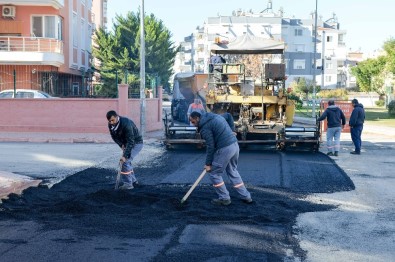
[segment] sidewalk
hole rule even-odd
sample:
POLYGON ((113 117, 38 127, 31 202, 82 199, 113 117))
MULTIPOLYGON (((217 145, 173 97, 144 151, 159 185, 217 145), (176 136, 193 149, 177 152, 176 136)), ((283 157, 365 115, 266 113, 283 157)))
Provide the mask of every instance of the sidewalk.
MULTIPOLYGON (((393 127, 388 127, 384 126, 374 125, 368 123, 364 125, 362 135, 362 139, 364 140, 375 141, 380 141, 395 142, 395 128, 393 127)), ((295 117, 294 120, 295 125, 315 125, 316 122, 314 118, 304 117, 295 117)), ((342 136, 342 140, 344 137, 346 136, 342 136)), ((325 133, 322 134, 325 135, 325 133)))
MULTIPOLYGON (((0 132, 0 142, 22 142, 45 143, 114 143, 109 133, 52 133, 30 132, 17 132, 11 133, 7 132, 0 132)), ((145 133, 145 139, 161 139, 162 136, 164 136, 164 131, 159 130, 145 133)))

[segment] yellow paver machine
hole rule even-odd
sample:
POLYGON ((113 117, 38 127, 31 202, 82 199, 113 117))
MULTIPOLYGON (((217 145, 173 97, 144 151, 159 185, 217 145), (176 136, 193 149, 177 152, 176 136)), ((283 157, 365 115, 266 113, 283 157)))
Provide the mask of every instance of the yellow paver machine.
POLYGON ((285 83, 284 42, 252 36, 246 34, 235 39, 231 42, 220 42, 212 44, 210 62, 208 66, 208 73, 201 74, 197 73, 179 73, 174 76, 173 97, 170 113, 166 115, 164 120, 165 128, 165 145, 169 148, 176 144, 195 144, 201 147, 204 143, 195 127, 190 126, 186 115, 189 104, 196 98, 200 98, 208 112, 220 113, 228 112, 233 116, 238 139, 240 146, 246 146, 250 144, 260 144, 273 145, 276 149, 283 150, 289 148, 319 150, 320 130, 319 124, 307 126, 294 124, 295 102, 288 98, 285 83))

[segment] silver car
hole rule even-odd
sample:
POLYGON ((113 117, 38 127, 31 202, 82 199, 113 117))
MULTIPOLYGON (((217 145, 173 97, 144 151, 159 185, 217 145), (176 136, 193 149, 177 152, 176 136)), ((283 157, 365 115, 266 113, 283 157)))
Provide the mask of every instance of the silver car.
MULTIPOLYGON (((39 90, 25 89, 16 89, 15 98, 53 98, 52 96, 45 92, 39 90)), ((0 98, 14 98, 14 90, 12 89, 7 89, 9 90, 4 90, 0 92, 0 98)))

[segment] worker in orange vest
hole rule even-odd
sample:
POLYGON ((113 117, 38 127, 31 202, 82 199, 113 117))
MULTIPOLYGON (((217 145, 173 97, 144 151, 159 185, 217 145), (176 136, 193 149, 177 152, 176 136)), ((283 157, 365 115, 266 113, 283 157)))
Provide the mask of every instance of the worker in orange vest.
POLYGON ((192 112, 200 112, 198 113, 202 114, 206 112, 202 103, 201 99, 194 99, 194 102, 190 104, 188 109, 187 114, 188 120, 192 112))

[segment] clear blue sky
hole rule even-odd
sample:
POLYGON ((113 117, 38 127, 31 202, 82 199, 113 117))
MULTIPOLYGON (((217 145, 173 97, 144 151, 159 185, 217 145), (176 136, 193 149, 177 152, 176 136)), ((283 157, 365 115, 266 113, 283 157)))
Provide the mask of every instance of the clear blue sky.
MULTIPOLYGON (((385 41, 391 38, 395 38, 395 0, 318 0, 318 16, 322 15, 324 20, 331 18, 333 13, 335 13, 340 24, 340 29, 347 31, 346 39, 347 47, 354 51, 360 49, 364 52, 369 52, 376 49, 380 49, 385 41)), ((207 17, 217 16, 217 14, 224 15, 231 15, 233 10, 241 9, 247 11, 251 9, 256 13, 265 10, 269 0, 202 0, 198 1, 176 0, 145 0, 144 5, 146 14, 154 14, 157 18, 162 20, 166 27, 172 32, 174 41, 182 41, 184 37, 190 35, 197 26, 202 26, 207 17)), ((316 0, 272 0, 273 10, 277 12, 281 6, 283 8, 285 17, 308 18, 315 9, 316 0)), ((108 8, 109 28, 112 28, 112 21, 116 14, 123 16, 129 11, 137 12, 142 0, 124 1, 126 0, 108 0, 108 8)))

